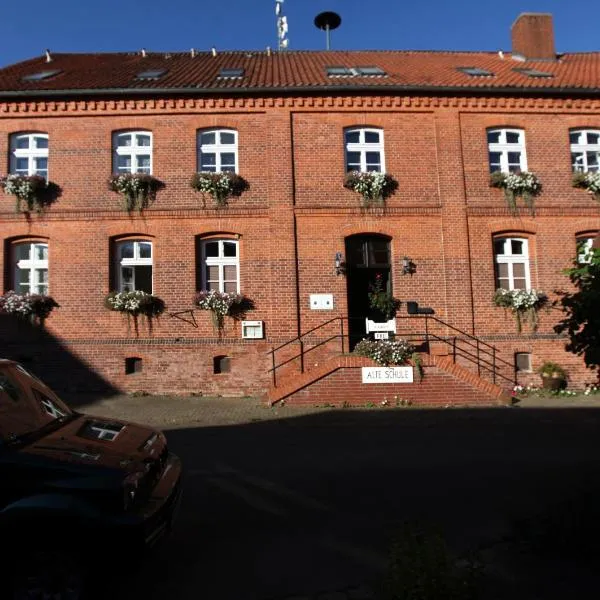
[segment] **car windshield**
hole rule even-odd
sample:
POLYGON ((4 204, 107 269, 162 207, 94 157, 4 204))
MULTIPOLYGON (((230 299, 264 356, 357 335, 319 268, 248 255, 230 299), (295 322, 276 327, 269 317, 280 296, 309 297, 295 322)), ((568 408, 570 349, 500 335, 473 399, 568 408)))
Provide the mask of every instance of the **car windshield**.
POLYGON ((69 418, 73 413, 49 388, 19 365, 12 365, 8 366, 0 365, 0 442, 9 442, 22 439, 51 428, 55 425, 69 418))

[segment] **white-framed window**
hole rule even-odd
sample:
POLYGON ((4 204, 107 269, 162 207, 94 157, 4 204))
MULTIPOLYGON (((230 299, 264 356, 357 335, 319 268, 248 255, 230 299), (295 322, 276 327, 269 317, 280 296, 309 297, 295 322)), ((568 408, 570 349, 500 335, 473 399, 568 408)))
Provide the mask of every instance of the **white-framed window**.
POLYGON ((507 237, 505 238, 494 238, 494 252, 496 283, 496 288, 502 288, 508 290, 523 289, 530 290, 530 280, 529 255, 528 242, 527 238, 507 237))
POLYGON ((358 171, 363 172, 372 171, 385 172, 384 147, 383 130, 371 128, 353 128, 345 130, 344 134, 345 144, 345 157, 346 171, 358 171))
POLYGON ((41 242, 24 242, 12 244, 13 262, 14 267, 13 274, 14 279, 13 286, 16 292, 20 294, 30 293, 33 294, 48 294, 48 244, 41 242))
POLYGON ((238 172, 238 135, 237 131, 229 129, 210 129, 208 130, 200 130, 197 134, 197 157, 198 163, 197 167, 198 171, 219 172, 238 172))
POLYGON ((116 243, 116 258, 117 292, 140 290, 151 294, 153 291, 152 278, 153 262, 153 246, 152 242, 143 240, 125 240, 116 243))
POLYGON ((577 262, 580 264, 586 264, 591 262, 593 245, 596 235, 597 234, 590 233, 584 234, 576 236, 577 262))
POLYGON ((48 177, 48 163, 49 141, 48 134, 42 133, 18 133, 10 135, 10 173, 29 176, 34 175, 39 175, 47 179, 48 177))
POLYGON ((203 290, 217 290, 221 292, 236 293, 240 292, 239 269, 239 245, 236 240, 226 239, 212 239, 202 241, 200 262, 201 275, 200 279, 203 290))
POLYGON ((527 163, 525 147, 525 132, 519 129, 497 128, 487 130, 488 151, 490 172, 495 172, 499 171, 505 173, 527 171, 527 163))
POLYGON ((570 130, 569 135, 572 166, 573 172, 598 172, 600 165, 600 130, 590 129, 580 129, 578 130, 570 130))
POLYGON ((114 174, 139 173, 146 174, 152 174, 152 133, 148 131, 122 131, 113 134, 113 170, 114 174))

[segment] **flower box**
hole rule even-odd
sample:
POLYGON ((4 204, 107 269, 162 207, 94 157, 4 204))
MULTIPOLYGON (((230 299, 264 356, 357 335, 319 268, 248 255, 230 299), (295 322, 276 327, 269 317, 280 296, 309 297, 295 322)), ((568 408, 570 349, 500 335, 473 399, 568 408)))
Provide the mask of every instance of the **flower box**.
POLYGON ((543 306, 547 304, 548 299, 546 294, 540 291, 534 289, 530 290, 508 290, 500 288, 495 291, 493 300, 495 305, 508 309, 514 314, 518 332, 522 332, 522 322, 524 318, 528 321, 532 331, 536 331, 538 323, 537 313, 543 306))
POLYGON ((574 173, 572 183, 573 187, 585 190, 597 200, 600 201, 600 173, 598 172, 574 173))
POLYGON ((214 290, 203 290, 196 293, 193 303, 197 308, 210 311, 215 329, 218 331, 219 336, 221 336, 224 328, 224 317, 229 316, 237 320, 243 319, 247 311, 253 309, 253 302, 241 294, 222 292, 214 290))
POLYGON ((493 172, 490 178, 490 187, 503 189, 506 202, 512 213, 516 214, 516 198, 522 197, 526 205, 530 209, 531 214, 535 214, 534 199, 541 192, 542 188, 541 183, 535 174, 524 171, 522 172, 513 173, 493 172))
POLYGON ((240 175, 230 172, 209 172, 204 171, 193 174, 190 184, 193 189, 203 194, 207 194, 211 196, 218 207, 222 207, 226 205, 229 198, 235 196, 239 196, 249 188, 249 184, 240 175))
POLYGON ((0 296, 0 313, 8 314, 20 318, 28 318, 32 320, 41 323, 47 318, 54 308, 58 308, 59 304, 50 296, 39 294, 18 294, 11 290, 0 296))
POLYGON ((160 189, 164 188, 164 184, 160 181, 152 176, 147 174, 132 173, 113 175, 108 182, 109 189, 114 192, 118 193, 122 196, 124 203, 123 208, 128 212, 135 210, 141 212, 151 204, 156 198, 156 194, 160 189))
POLYGON ((397 181, 390 175, 375 171, 364 172, 356 171, 351 171, 346 174, 344 185, 345 188, 359 193, 362 197, 364 206, 368 206, 372 203, 383 204, 388 197, 394 193, 398 186, 397 181))
POLYGON ((109 293, 105 299, 105 307, 112 311, 120 312, 126 315, 128 319, 133 319, 136 337, 139 335, 138 318, 141 315, 146 318, 150 333, 152 330, 152 321, 157 318, 165 311, 166 307, 164 301, 156 296, 140 290, 135 291, 113 292, 109 293))
POLYGON ((15 208, 15 212, 21 212, 25 213, 36 212, 40 214, 58 198, 61 194, 61 190, 58 185, 48 181, 43 177, 39 175, 33 175, 29 176, 16 174, 10 174, 0 178, 0 186, 6 194, 15 196, 16 201, 15 208))

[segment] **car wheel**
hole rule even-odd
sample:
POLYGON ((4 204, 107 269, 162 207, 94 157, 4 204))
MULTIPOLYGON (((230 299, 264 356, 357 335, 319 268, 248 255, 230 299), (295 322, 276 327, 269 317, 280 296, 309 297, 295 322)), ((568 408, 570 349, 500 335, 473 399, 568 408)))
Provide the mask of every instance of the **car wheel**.
POLYGON ((22 555, 13 575, 12 600, 84 600, 84 590, 85 574, 80 562, 73 556, 66 552, 57 551, 41 551, 27 552, 22 555))

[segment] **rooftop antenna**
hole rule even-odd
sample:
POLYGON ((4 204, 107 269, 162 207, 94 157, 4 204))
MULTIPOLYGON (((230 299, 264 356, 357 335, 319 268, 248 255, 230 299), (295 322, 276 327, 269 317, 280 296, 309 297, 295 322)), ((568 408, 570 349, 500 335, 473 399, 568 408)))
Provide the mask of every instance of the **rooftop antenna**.
POLYGON ((277 28, 278 50, 287 49, 289 44, 289 39, 287 36, 288 30, 288 26, 287 17, 282 14, 283 8, 283 4, 284 0, 275 0, 275 13, 277 17, 277 28))
POLYGON ((337 29, 341 23, 341 17, 337 13, 327 11, 321 13, 315 17, 314 23, 317 28, 326 31, 326 50, 330 50, 330 31, 337 29))

